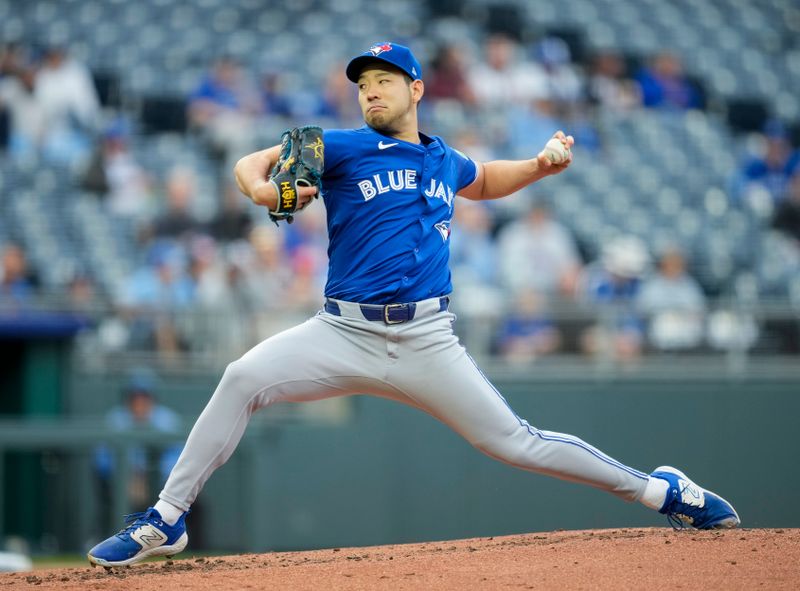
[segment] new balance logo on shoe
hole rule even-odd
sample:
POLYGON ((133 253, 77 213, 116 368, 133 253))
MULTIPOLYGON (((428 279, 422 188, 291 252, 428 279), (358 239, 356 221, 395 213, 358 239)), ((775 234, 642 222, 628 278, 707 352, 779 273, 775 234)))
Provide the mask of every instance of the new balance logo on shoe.
POLYGON ((679 479, 678 482, 681 495, 681 502, 697 507, 703 507, 705 504, 705 497, 703 492, 695 485, 691 482, 683 479, 679 479))
POLYGON ((150 548, 159 546, 163 544, 167 541, 167 536, 151 525, 147 524, 139 528, 131 534, 131 538, 139 543, 144 548, 150 548))

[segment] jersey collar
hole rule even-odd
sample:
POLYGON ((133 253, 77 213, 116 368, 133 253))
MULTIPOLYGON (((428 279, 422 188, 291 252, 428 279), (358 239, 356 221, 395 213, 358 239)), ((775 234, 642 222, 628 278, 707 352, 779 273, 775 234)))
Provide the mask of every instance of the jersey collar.
POLYGON ((368 124, 359 129, 369 132, 375 135, 380 139, 384 139, 388 141, 398 142, 422 151, 426 151, 435 150, 441 146, 441 139, 437 136, 428 136, 420 131, 418 132, 421 142, 420 144, 409 142, 383 134, 372 128, 368 124))

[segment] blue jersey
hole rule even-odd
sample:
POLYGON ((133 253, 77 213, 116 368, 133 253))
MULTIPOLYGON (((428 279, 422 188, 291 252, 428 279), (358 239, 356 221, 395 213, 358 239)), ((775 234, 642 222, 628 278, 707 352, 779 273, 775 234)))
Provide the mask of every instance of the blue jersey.
POLYGON ((441 138, 421 135, 422 144, 414 144, 380 134, 368 126, 353 130, 329 130, 324 132, 325 150, 325 169, 322 181, 322 195, 327 209, 329 270, 325 292, 327 297, 362 303, 382 304, 417 301, 449 294, 452 288, 448 263, 450 227, 456 193, 476 179, 478 169, 473 161, 445 144, 441 138))

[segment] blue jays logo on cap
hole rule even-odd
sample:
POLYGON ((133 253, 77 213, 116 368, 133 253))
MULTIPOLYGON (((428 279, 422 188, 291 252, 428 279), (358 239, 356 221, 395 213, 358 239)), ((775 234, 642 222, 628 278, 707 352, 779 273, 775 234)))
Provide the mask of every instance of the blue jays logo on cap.
POLYGON ((422 78, 421 66, 408 47, 390 42, 375 43, 365 52, 351 60, 346 69, 346 76, 353 82, 358 82, 358 78, 362 70, 368 63, 381 62, 388 63, 401 70, 414 80, 422 78))
POLYGON ((377 56, 384 52, 392 50, 392 43, 382 43, 371 46, 368 51, 374 56, 377 56))

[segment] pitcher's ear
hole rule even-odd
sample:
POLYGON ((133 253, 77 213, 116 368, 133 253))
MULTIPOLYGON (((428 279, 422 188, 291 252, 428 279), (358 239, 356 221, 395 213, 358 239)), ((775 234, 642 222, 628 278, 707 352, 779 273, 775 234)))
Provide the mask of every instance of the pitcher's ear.
POLYGON ((412 93, 412 98, 415 102, 419 102, 424 94, 424 83, 420 78, 411 82, 410 86, 412 93))

